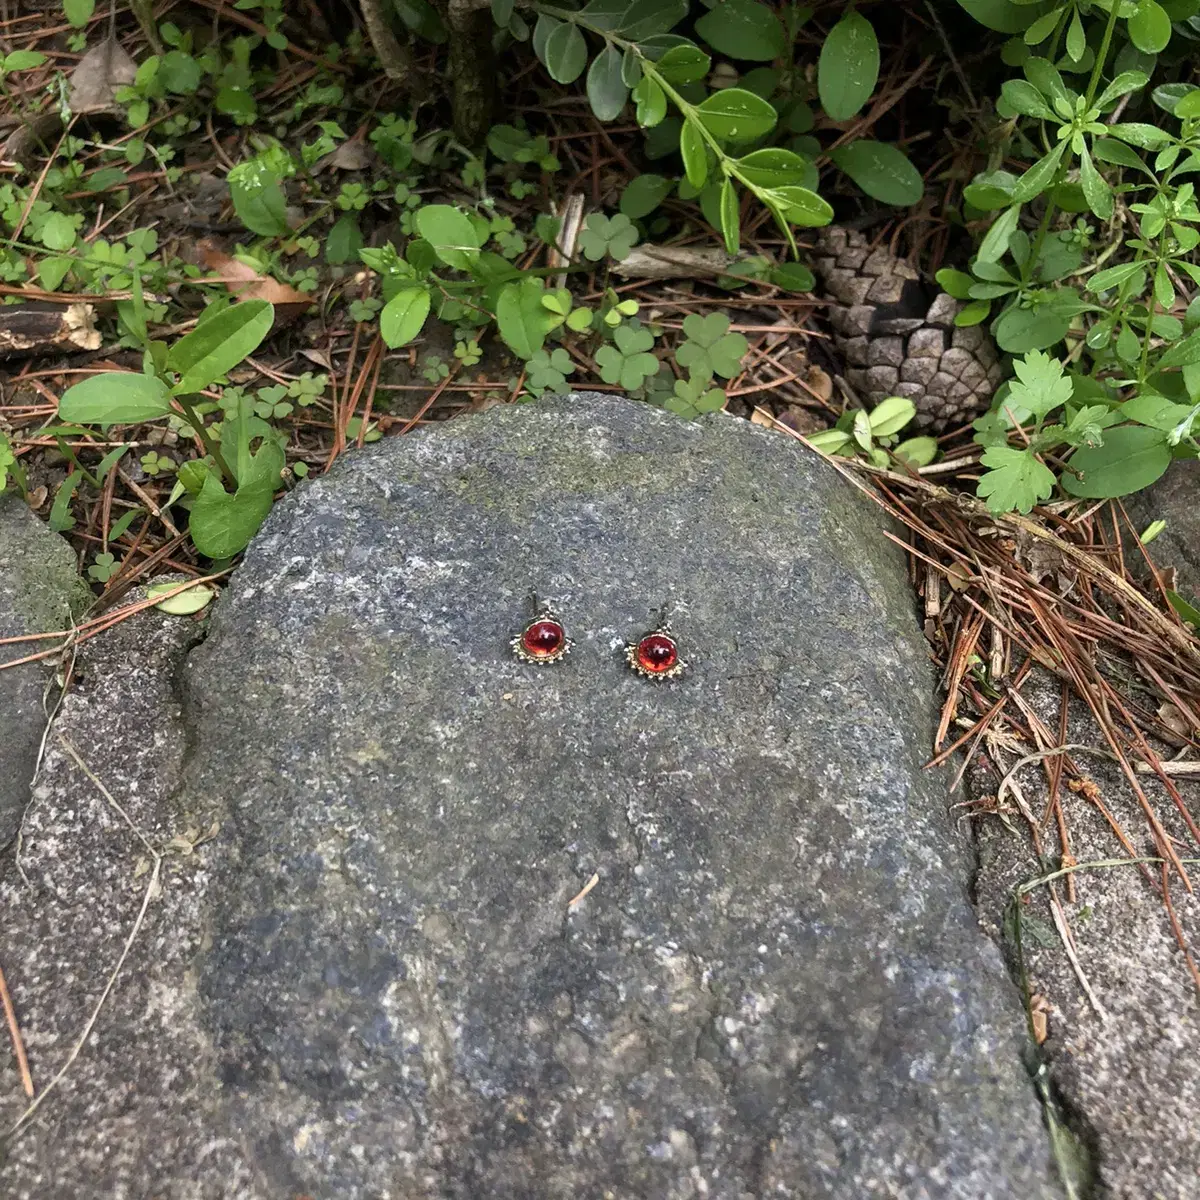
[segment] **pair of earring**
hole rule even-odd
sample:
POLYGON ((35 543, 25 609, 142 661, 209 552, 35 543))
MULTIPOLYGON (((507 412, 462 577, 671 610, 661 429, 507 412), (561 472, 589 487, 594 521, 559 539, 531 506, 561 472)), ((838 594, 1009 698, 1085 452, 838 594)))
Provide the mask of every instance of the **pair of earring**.
MULTIPOLYGON (((624 658, 631 669, 644 678, 658 680, 678 677, 688 666, 680 656, 678 644, 669 627, 665 606, 660 613, 654 627, 624 647, 624 658)), ((536 616, 509 642, 514 654, 522 661, 537 665, 548 665, 562 661, 570 651, 573 643, 562 623, 546 605, 539 605, 535 592, 531 597, 536 616)))

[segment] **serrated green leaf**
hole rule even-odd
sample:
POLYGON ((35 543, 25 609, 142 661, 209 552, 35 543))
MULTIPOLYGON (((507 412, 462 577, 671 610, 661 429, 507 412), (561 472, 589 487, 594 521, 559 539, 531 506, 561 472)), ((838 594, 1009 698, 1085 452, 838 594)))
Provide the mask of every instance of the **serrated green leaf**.
POLYGON ((1053 492, 1055 476, 1031 451, 1000 445, 986 448, 981 457, 981 464, 988 469, 977 484, 977 494, 986 500, 989 511, 997 514, 1016 510, 1026 514, 1040 501, 1048 498, 1053 492))

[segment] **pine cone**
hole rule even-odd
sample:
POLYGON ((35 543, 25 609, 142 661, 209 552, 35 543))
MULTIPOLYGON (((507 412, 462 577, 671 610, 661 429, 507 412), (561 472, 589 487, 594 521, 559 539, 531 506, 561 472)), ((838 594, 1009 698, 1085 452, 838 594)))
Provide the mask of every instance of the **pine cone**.
POLYGON ((912 399, 917 406, 916 427, 936 432, 970 421, 985 411, 1005 373, 995 346, 982 326, 956 328, 952 321, 963 305, 945 293, 938 293, 932 302, 916 270, 881 246, 872 250, 866 238, 854 231, 832 226, 819 231, 813 266, 831 297, 840 303, 831 312, 835 346, 846 362, 845 379, 863 400, 873 405, 894 394, 912 399))

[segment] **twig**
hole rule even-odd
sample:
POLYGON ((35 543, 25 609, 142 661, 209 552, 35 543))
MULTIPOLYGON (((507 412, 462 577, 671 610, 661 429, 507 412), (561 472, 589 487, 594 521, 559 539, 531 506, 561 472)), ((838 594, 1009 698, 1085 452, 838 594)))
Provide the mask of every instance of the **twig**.
POLYGON ((0 967, 0 1003, 3 1007, 23 1087, 27 1096, 31 1098, 36 1094, 14 1008, 6 983, 2 967, 0 967))

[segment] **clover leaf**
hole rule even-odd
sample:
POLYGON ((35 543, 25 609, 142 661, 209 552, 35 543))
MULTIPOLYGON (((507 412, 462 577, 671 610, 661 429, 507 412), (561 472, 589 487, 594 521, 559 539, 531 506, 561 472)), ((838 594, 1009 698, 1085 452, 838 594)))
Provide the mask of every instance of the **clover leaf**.
POLYGON ((603 381, 612 384, 618 384, 627 391, 635 391, 658 372, 659 360, 648 351, 653 347, 654 339, 649 331, 639 326, 623 325, 614 332, 614 345, 606 345, 599 348, 595 356, 603 381))
POLYGON ((729 332, 730 319, 723 313, 712 313, 706 316, 691 314, 683 320, 683 331, 687 339, 675 352, 676 361, 693 375, 708 380, 715 374, 730 378, 737 374, 749 345, 741 334, 729 332))
POLYGON ((607 255, 617 262, 627 258, 639 238, 638 233, 631 220, 623 214, 618 214, 610 218, 602 214, 594 213, 588 216, 584 227, 578 235, 578 246, 585 257, 590 261, 598 261, 607 255))
POLYGON ((575 372, 575 367, 565 349, 559 347, 550 352, 541 349, 527 362, 527 382, 531 391, 540 392, 548 391, 557 392, 564 390, 566 386, 566 377, 575 372))
POLYGON ((706 386, 711 380, 711 376, 699 376, 692 372, 687 379, 675 379, 673 386, 673 393, 665 399, 664 406, 675 413, 690 419, 705 413, 719 411, 724 407, 727 399, 725 392, 720 388, 710 388, 706 386))

